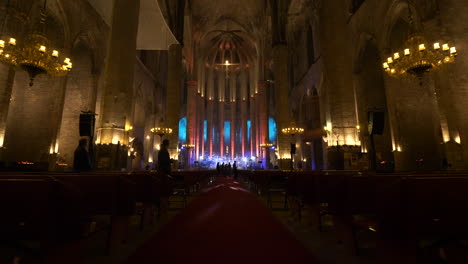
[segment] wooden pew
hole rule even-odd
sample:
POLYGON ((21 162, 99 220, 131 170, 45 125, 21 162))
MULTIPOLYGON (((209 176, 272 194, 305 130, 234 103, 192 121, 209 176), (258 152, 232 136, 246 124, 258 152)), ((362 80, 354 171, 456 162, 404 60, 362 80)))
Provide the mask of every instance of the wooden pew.
POLYGON ((39 242, 40 246, 41 261, 45 263, 81 263, 83 254, 84 246, 82 238, 82 216, 77 208, 73 208, 73 204, 78 204, 72 199, 76 199, 70 191, 58 182, 47 178, 27 179, 23 179, 2 177, 0 180, 0 207, 3 213, 0 219, 0 239, 6 243, 16 245, 22 245, 21 241, 30 240, 39 242))
POLYGON ((60 182, 62 186, 67 186, 68 189, 80 194, 80 204, 75 207, 79 208, 82 218, 87 218, 90 223, 94 216, 101 215, 111 215, 107 245, 108 254, 112 253, 119 244, 126 239, 130 221, 130 217, 136 213, 136 184, 126 179, 124 175, 113 172, 107 172, 105 173, 32 173, 22 174, 16 173, 4 175, 0 175, 0 178, 31 179, 51 179, 55 181, 60 182))

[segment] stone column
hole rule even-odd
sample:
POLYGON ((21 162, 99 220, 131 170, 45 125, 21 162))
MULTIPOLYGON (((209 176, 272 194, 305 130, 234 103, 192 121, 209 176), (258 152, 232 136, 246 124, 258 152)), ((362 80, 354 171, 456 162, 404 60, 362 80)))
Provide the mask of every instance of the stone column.
POLYGON ((231 122, 230 133, 230 147, 231 159, 235 159, 235 155, 236 147, 235 148, 236 141, 236 119, 237 115, 236 110, 236 100, 237 78, 237 74, 233 74, 233 76, 231 76, 230 83, 230 118, 231 122))
POLYGON ((224 75, 220 72, 218 72, 218 90, 219 94, 218 103, 218 119, 219 139, 219 143, 220 157, 224 157, 225 150, 224 141, 224 124, 225 116, 224 118, 225 102, 225 84, 227 80, 226 80, 224 75))
POLYGON ((4 139, 6 127, 7 118, 9 106, 10 106, 11 96, 15 72, 13 68, 5 64, 0 64, 0 161, 2 158, 1 154, 1 150, 3 147, 4 139))
POLYGON ((97 156, 98 162, 101 156, 111 156, 110 164, 103 166, 108 169, 122 167, 127 153, 121 149, 119 144, 128 144, 128 135, 127 131, 132 127, 131 110, 133 94, 134 74, 136 51, 136 41, 139 17, 140 0, 133 1, 117 0, 114 3, 112 24, 108 47, 107 58, 104 76, 104 90, 98 136, 99 143, 104 144, 115 144, 105 148, 109 150, 101 151, 104 145, 100 145, 97 150, 97 156), (110 150, 110 154, 99 154, 101 153, 109 153, 110 150))
POLYGON ((247 152, 249 148, 247 144, 248 143, 247 138, 247 100, 249 97, 247 90, 247 74, 244 70, 241 74, 240 78, 241 84, 241 125, 242 133, 241 131, 242 136, 241 149, 242 157, 245 157, 246 153, 247 152))
MULTIPOLYGON (((195 131, 196 133, 197 111, 197 103, 196 105, 198 82, 196 81, 187 81, 187 144, 196 144, 195 131)), ((189 150, 190 155, 189 156, 189 167, 193 161, 193 154, 194 150, 189 150)))
POLYGON ((178 44, 174 44, 169 47, 168 62, 168 75, 167 82, 166 105, 166 125, 173 130, 172 134, 167 136, 170 142, 169 153, 171 158, 176 158, 178 154, 177 150, 178 146, 178 136, 179 128, 178 126, 180 117, 181 101, 181 92, 183 76, 182 59, 182 46, 178 44))
MULTIPOLYGON (((268 83, 265 81, 259 81, 258 84, 259 93, 257 97, 258 97, 258 112, 259 120, 260 136, 259 140, 260 144, 269 143, 268 132, 268 112, 267 95, 267 91, 268 83)), ((266 164, 265 168, 267 168, 267 161, 268 149, 263 149, 262 161, 265 166, 266 164)))
MULTIPOLYGON (((441 92, 445 94, 449 102, 446 110, 448 114, 448 125, 450 133, 450 140, 447 145, 447 156, 450 164, 458 169, 468 169, 468 115, 466 114, 468 110, 468 83, 466 82, 468 65, 468 53, 465 52, 468 48, 468 33, 465 27, 465 23, 459 19, 468 11, 468 3, 463 0, 450 0, 444 2, 440 9, 440 19, 437 24, 441 33, 437 38, 446 41, 451 45, 454 45, 460 52, 456 58, 455 63, 447 65, 441 74, 445 79, 441 85, 441 92)), ((435 30, 428 33, 439 32, 435 30)))
POLYGON ((125 127, 131 126, 130 121, 131 105, 133 94, 134 71, 136 51, 136 39, 138 27, 139 13, 139 0, 134 1, 116 0, 114 4, 112 26, 109 42, 105 72, 104 91, 100 131, 100 143, 127 143, 128 138, 125 138, 125 127))
POLYGON ((281 130, 289 125, 290 121, 288 81, 288 49, 286 45, 282 44, 278 44, 273 47, 274 72, 275 80, 275 93, 276 109, 275 107, 276 114, 278 133, 278 142, 277 147, 279 155, 279 163, 280 169, 289 169, 291 165, 290 146, 291 141, 290 136, 282 134, 281 130))

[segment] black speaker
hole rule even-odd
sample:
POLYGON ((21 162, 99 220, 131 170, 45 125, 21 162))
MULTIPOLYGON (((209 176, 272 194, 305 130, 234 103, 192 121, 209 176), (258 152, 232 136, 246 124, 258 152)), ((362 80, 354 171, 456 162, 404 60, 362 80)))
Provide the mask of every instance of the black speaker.
POLYGON ((93 137, 94 128, 95 120, 95 116, 90 114, 80 114, 79 123, 79 132, 80 136, 86 136, 93 137))
POLYGON ((291 154, 295 154, 296 152, 296 145, 293 143, 291 143, 291 154))
POLYGON ((368 128, 369 134, 374 135, 381 135, 383 134, 384 126, 384 112, 382 111, 371 111, 373 112, 368 112, 368 128))

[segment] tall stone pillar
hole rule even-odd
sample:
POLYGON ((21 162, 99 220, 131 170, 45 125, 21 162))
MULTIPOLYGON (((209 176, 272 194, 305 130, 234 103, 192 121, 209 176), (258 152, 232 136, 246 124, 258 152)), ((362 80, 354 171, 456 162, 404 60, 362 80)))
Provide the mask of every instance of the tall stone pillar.
MULTIPOLYGON (((268 83, 265 81, 259 81, 258 84, 259 93, 258 94, 258 107, 259 125, 260 131, 259 136, 259 140, 260 144, 269 143, 268 132, 268 114, 267 93, 268 83)), ((262 149, 262 162, 265 166, 266 169, 268 165, 267 162, 268 149, 262 149)))
MULTIPOLYGON (((196 145, 196 140, 195 136, 196 132, 197 112, 197 94, 198 82, 193 80, 187 82, 187 143, 196 145)), ((189 150, 189 166, 194 161, 193 156, 194 150, 189 150)))
MULTIPOLYGON (((131 114, 131 110, 133 96, 134 74, 136 51, 136 41, 139 17, 140 1, 115 0, 114 4, 112 26, 109 40, 107 58, 104 81, 104 91, 98 135, 99 143, 106 144, 128 144, 128 132, 132 126, 131 114)), ((104 168, 116 168, 124 166, 122 161, 128 153, 119 147, 106 150, 100 149, 105 145, 100 145, 98 149, 97 155, 98 161, 101 155, 111 157, 110 164, 102 166, 104 168)))
POLYGON ((449 114, 449 119, 450 141, 447 142, 449 146, 447 151, 449 162, 453 168, 456 163, 458 168, 468 170, 468 115, 466 114, 468 110, 468 95, 466 91, 468 90, 468 84, 466 81, 466 69, 468 69, 468 53, 464 51, 468 50, 468 33, 464 26, 467 23, 462 23, 459 18, 468 12, 468 5, 466 1, 462 0, 449 0, 444 2, 440 9, 440 21, 436 24, 441 30, 442 35, 436 37, 450 41, 449 43, 453 45, 460 51, 456 59, 455 63, 447 65, 444 76, 447 81, 442 84, 444 92, 449 98, 450 103, 446 110, 449 114))
POLYGON ((237 75, 235 74, 234 73, 232 77, 231 75, 230 84, 230 118, 231 122, 230 133, 230 147, 231 159, 235 159, 236 149, 236 119, 237 115, 236 114, 236 101, 237 79, 237 75))
POLYGON ((247 90, 247 75, 245 71, 243 71, 240 76, 241 86, 241 134, 242 140, 241 145, 241 149, 242 157, 245 157, 247 152, 249 148, 247 144, 248 143, 247 136, 247 99, 249 98, 247 90))
POLYGON ((2 159, 1 152, 2 154, 1 148, 3 148, 4 138, 5 134, 6 126, 8 111, 10 105, 11 95, 12 91, 15 72, 13 68, 5 64, 0 64, 0 160, 2 159))
POLYGON ((182 46, 178 44, 174 44, 169 47, 168 62, 168 77, 167 82, 166 105, 166 125, 173 130, 173 134, 166 136, 170 141, 169 149, 169 153, 171 158, 176 158, 178 154, 177 150, 178 148, 178 140, 179 128, 178 126, 180 117, 181 101, 182 78, 183 74, 182 61, 182 46))
POLYGON ((224 139, 224 124, 225 116, 224 118, 225 102, 225 85, 226 81, 227 81, 223 75, 224 74, 219 73, 218 76, 218 87, 219 95, 218 102, 219 100, 218 107, 218 121, 219 141, 219 145, 220 157, 224 157, 225 152, 224 139))
POLYGON ((277 146, 279 155, 279 161, 280 169, 289 169, 291 165, 290 146, 291 141, 290 136, 285 135, 280 132, 282 129, 288 126, 290 122, 288 80, 288 49, 286 45, 282 44, 278 44, 273 47, 274 70, 275 82, 276 115, 278 131, 278 142, 277 146))
POLYGON ((214 118, 213 114, 214 108, 214 100, 208 100, 207 110, 208 122, 208 126, 207 137, 208 147, 207 151, 209 154, 209 156, 213 156, 214 144, 213 130, 214 126, 214 118))
POLYGON ((207 106, 206 111, 208 123, 207 140, 208 145, 207 146, 207 150, 206 152, 211 156, 213 155, 214 137, 213 139, 214 117, 214 113, 213 115, 214 107, 214 75, 215 73, 213 69, 209 69, 207 83, 207 93, 206 97, 208 101, 207 102, 207 106))

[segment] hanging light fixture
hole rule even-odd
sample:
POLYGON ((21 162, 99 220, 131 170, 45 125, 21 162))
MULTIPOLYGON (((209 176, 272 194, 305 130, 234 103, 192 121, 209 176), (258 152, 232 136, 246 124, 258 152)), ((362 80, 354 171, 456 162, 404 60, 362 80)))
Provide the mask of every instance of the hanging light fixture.
POLYGON ((284 128, 281 130, 283 134, 287 135, 291 135, 293 136, 297 134, 300 135, 304 132, 304 129, 296 126, 295 122, 291 122, 289 127, 284 128))
POLYGON ((409 38, 405 44, 405 49, 401 52, 396 52, 383 63, 384 70, 391 76, 396 77, 409 74, 414 76, 421 77, 425 73, 434 70, 443 65, 449 63, 453 63, 457 54, 456 48, 447 44, 442 45, 438 42, 428 45, 422 36, 414 35, 409 38))
MULTIPOLYGON (((32 86, 36 76, 40 74, 47 74, 53 76, 64 76, 70 72, 72 68, 72 61, 68 58, 60 59, 60 54, 58 50, 52 49, 49 39, 45 35, 46 10, 47 0, 44 0, 44 6, 41 8, 39 21, 32 33, 26 36, 24 43, 17 43, 15 36, 3 36, 4 32, 4 27, 8 17, 8 10, 2 25, 2 31, 0 37, 0 61, 19 68, 26 71, 30 77, 30 81, 29 85, 32 86)), ((10 0, 7 2, 7 11, 10 6, 10 0)))
MULTIPOLYGON (((424 73, 434 70, 446 64, 454 62, 457 55, 457 48, 446 43, 444 44, 437 42, 430 44, 421 36, 413 33, 405 43, 404 49, 392 53, 383 64, 384 69, 391 77, 401 77, 407 75, 418 77, 421 81, 424 73)), ((413 24, 413 19, 409 1, 407 1, 408 6, 409 22, 412 27, 413 24)))

